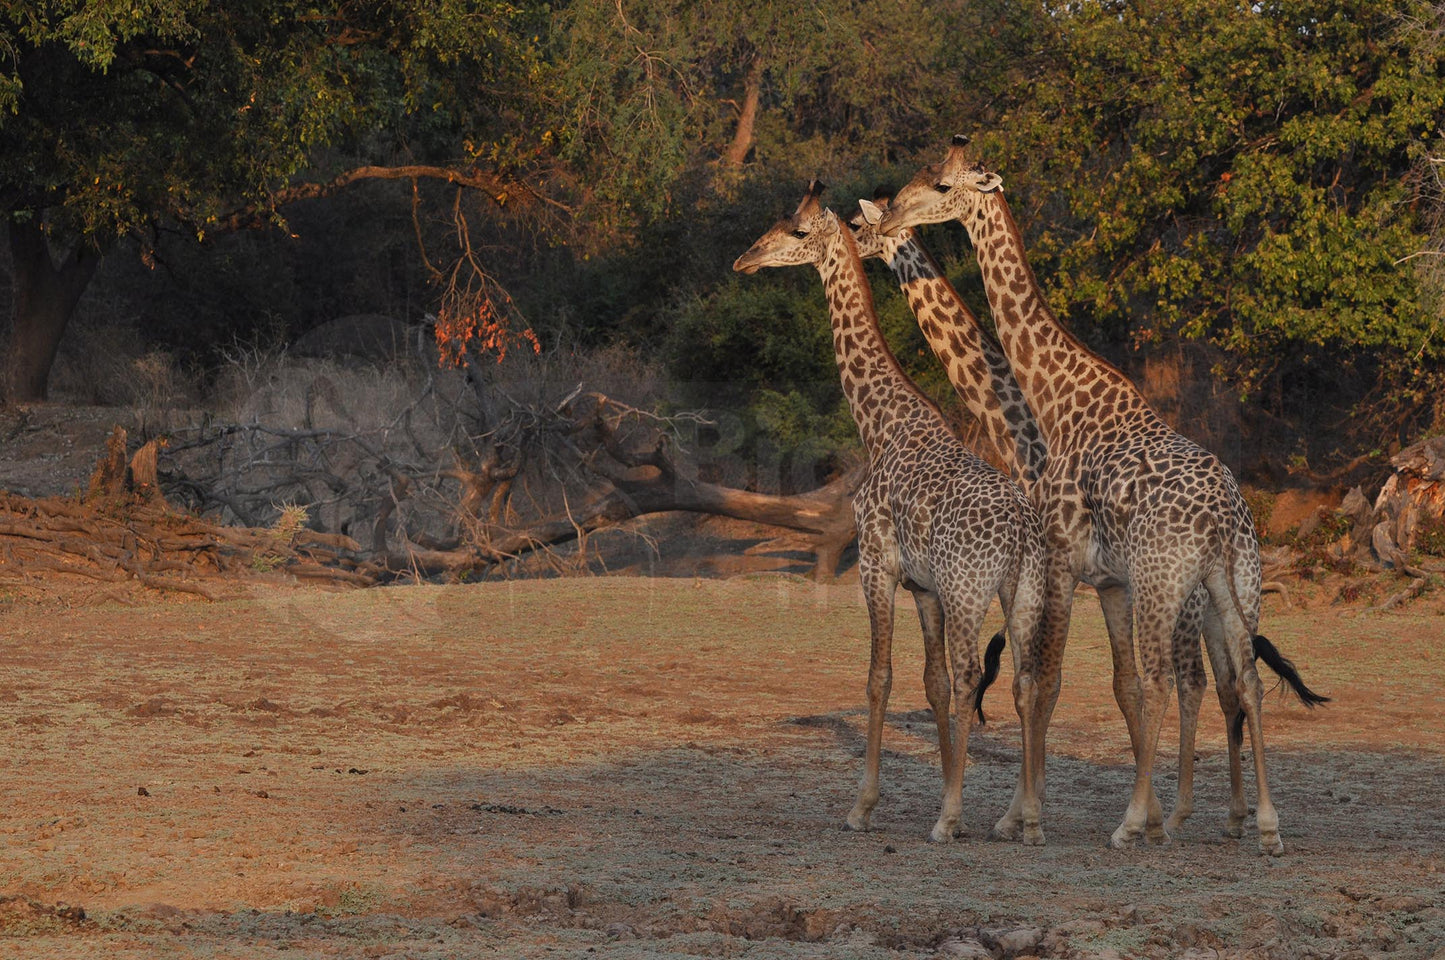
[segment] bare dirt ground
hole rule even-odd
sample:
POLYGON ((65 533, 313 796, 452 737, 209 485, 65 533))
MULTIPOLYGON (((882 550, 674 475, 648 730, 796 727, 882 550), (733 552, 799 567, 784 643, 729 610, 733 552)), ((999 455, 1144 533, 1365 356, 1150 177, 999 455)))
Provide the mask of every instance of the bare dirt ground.
MULTIPOLYGON (((1095 602, 1080 596, 1052 738, 1043 849, 985 839, 1011 793, 1019 751, 1006 674, 985 703, 992 722, 972 738, 963 840, 943 847, 925 842, 937 812, 940 774, 922 691, 918 629, 902 605, 881 802, 867 835, 840 830, 860 772, 867 620, 855 586, 821 587, 773 576, 718 581, 602 578, 333 592, 269 586, 218 604, 190 598, 134 606, 72 605, 64 596, 0 593, 0 956, 7 957, 885 957, 1432 957, 1445 942, 1445 722, 1441 719, 1445 624, 1438 602, 1365 618, 1325 605, 1300 613, 1267 598, 1266 630, 1334 703, 1314 713, 1271 695, 1266 715, 1270 770, 1288 852, 1277 860, 1221 835, 1227 797, 1222 721, 1211 694, 1202 719, 1195 814, 1168 847, 1107 850, 1132 780, 1126 732, 1110 691, 1107 647, 1095 602)), ((1157 784, 1169 807, 1174 783, 1171 733, 1157 784)))

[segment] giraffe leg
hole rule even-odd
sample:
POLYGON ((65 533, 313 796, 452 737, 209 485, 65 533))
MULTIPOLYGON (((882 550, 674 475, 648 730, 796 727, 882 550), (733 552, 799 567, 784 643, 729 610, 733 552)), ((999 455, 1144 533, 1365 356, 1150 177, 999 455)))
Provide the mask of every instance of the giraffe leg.
MULTIPOLYGON (((1021 821, 1023 842, 1028 845, 1042 845, 1045 839, 1041 824, 1042 800, 1041 786, 1044 740, 1038 729, 1040 721, 1040 693, 1038 684, 1040 628, 1043 620, 1043 578, 1039 576, 1018 585, 1005 608, 1009 617, 1009 628, 1014 641, 1014 659, 1015 671, 1013 689, 1016 710, 1020 718, 1022 743, 1021 774, 1016 800, 1021 821)), ((1056 699, 1058 687, 1056 682, 1052 689, 1056 699)))
POLYGON ((987 609, 989 596, 962 598, 944 596, 944 630, 953 673, 953 706, 957 735, 953 742, 953 756, 949 766, 940 816, 930 835, 930 841, 947 842, 957 835, 963 810, 962 789, 967 759, 967 749, 975 694, 982 677, 982 671, 978 661, 977 640, 987 609))
POLYGON ((1227 736, 1230 790, 1230 798, 1228 818, 1223 833, 1237 839, 1243 836, 1243 824, 1248 812, 1243 786, 1241 753, 1244 722, 1244 715, 1240 704, 1236 672, 1229 652, 1224 629, 1217 612, 1210 604, 1205 610, 1203 617, 1205 644, 1215 676, 1216 692, 1224 718, 1227 736))
POLYGON ((1151 782, 1160 731, 1169 702, 1174 678, 1172 638, 1184 597, 1171 597, 1170 582, 1178 582, 1178 578, 1172 577, 1157 583, 1136 584, 1136 598, 1140 628, 1139 645, 1143 694, 1138 717, 1135 785, 1124 819, 1111 838, 1110 844, 1118 849, 1131 846, 1134 840, 1147 833, 1150 842, 1168 843, 1169 838, 1161 819, 1154 820, 1157 799, 1151 782))
POLYGON ((896 577, 888 575, 870 563, 867 570, 860 559, 860 572, 870 619, 871 650, 867 692, 869 713, 868 717, 864 772, 856 801, 846 820, 847 828, 863 832, 868 829, 871 813, 879 798, 879 769, 882 733, 892 677, 891 653, 896 577))
MULTIPOLYGON (((1113 689, 1117 703, 1124 717, 1137 766, 1141 748, 1141 713, 1144 690, 1135 662, 1135 649, 1133 631, 1133 607, 1127 589, 1119 584, 1096 588, 1109 637, 1113 667, 1113 689)), ((1164 817, 1151 778, 1149 786, 1148 815, 1149 828, 1157 839, 1164 817)))
POLYGON ((1207 684, 1200 644, 1204 609, 1208 601, 1208 592, 1202 585, 1196 588, 1184 605, 1173 635, 1175 679, 1178 692, 1180 729, 1178 782, 1175 805, 1165 825, 1167 832, 1175 832, 1193 812, 1193 780, 1198 717, 1207 684))
POLYGON ((952 758, 950 720, 950 681, 946 659, 943 608, 936 594, 917 592, 914 596, 923 633, 925 652, 924 681, 926 695, 936 724, 943 779, 947 782, 952 758))
POLYGON ((1021 724, 1025 740, 1019 779, 1009 810, 995 823, 992 833, 995 838, 1009 840, 1023 839, 1027 843, 1043 843, 1042 829, 1035 835, 1026 822, 1026 803, 1037 803, 1040 815, 1046 792, 1045 773, 1045 747, 1047 731, 1061 687, 1062 662, 1067 636, 1076 579, 1069 568, 1067 556, 1059 552, 1050 552, 1042 581, 1032 574, 1021 576, 1013 613, 1020 621, 1010 629, 1013 635, 1016 679, 1027 672, 1032 689, 1022 691, 1015 685, 1016 708, 1021 708, 1020 699, 1029 709, 1027 720, 1021 713, 1021 724), (1038 615, 1043 621, 1037 628, 1029 627, 1029 608, 1038 603, 1031 591, 1042 589, 1042 603, 1038 615), (1037 638, 1033 644, 1027 642, 1031 634, 1037 638))
MULTIPOLYGON (((1234 688, 1249 731, 1256 778, 1256 817, 1261 852, 1273 856, 1283 854, 1284 846, 1279 834, 1277 812, 1273 806, 1269 791, 1266 772, 1262 726, 1262 705, 1263 689, 1253 660, 1253 624, 1245 622, 1234 599, 1241 591, 1228 580, 1229 573, 1216 568, 1206 581, 1214 608, 1221 622, 1234 672, 1234 688)), ((1230 823, 1234 822, 1235 809, 1232 797, 1230 823)), ((1235 748, 1231 740, 1231 766, 1235 748)), ((1239 724, 1236 720, 1230 727, 1237 728, 1239 724)))
POLYGON ((1278 814, 1273 805, 1269 792, 1265 767, 1264 744, 1262 729, 1262 685, 1251 663, 1243 680, 1239 685, 1240 697, 1249 729, 1256 779, 1256 821, 1259 831, 1260 852, 1273 856, 1281 855, 1285 849, 1279 834, 1278 814))

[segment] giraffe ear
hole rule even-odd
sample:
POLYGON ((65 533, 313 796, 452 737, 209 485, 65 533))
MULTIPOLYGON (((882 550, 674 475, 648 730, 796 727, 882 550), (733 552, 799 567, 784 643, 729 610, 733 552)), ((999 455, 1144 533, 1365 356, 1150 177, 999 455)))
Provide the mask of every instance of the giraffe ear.
POLYGON ((1002 178, 996 173, 989 171, 982 173, 975 185, 978 191, 984 193, 991 193, 1002 189, 1002 178))
POLYGON ((867 199, 861 199, 858 201, 864 220, 871 225, 876 225, 883 219, 884 211, 875 203, 867 199))

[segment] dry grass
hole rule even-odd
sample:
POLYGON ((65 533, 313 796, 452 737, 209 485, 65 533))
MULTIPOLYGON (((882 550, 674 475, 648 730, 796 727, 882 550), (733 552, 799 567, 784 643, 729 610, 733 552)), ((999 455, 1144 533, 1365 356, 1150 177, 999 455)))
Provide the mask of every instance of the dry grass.
POLYGON ((1266 717, 1275 790, 1290 851, 1282 861, 1261 861, 1251 843, 1218 840, 1225 799, 1221 717, 1207 704, 1202 722, 1197 812, 1171 847, 1107 852, 1102 844, 1122 813, 1129 777, 1127 739, 1109 688, 1107 647, 1095 603, 1081 595, 1051 747, 1047 846, 1040 851, 979 840, 1011 793, 1018 746, 1005 678, 987 700, 993 724, 973 739, 964 842, 939 848, 923 841, 936 813, 939 772, 923 704, 918 626, 901 610, 879 832, 853 836, 837 830, 857 782, 867 625, 855 587, 819 587, 784 578, 707 581, 621 578, 382 589, 338 594, 268 588, 229 603, 81 609, 0 599, 0 718, 15 734, 0 743, 0 766, 13 771, 0 821, 0 898, 1 956, 366 956, 449 957, 581 954, 608 956, 879 957, 926 953, 962 929, 1040 926, 1052 937, 1049 956, 1085 956, 1109 946, 1127 956, 1176 957, 1190 944, 1263 957, 1330 956, 1389 948, 1408 958, 1445 935, 1445 830, 1434 813, 1445 753, 1437 700, 1445 675, 1445 617, 1418 614, 1363 618, 1267 611, 1267 632, 1335 704, 1312 713, 1272 697, 1266 717), (85 906, 85 922, 57 914, 58 902, 85 906))

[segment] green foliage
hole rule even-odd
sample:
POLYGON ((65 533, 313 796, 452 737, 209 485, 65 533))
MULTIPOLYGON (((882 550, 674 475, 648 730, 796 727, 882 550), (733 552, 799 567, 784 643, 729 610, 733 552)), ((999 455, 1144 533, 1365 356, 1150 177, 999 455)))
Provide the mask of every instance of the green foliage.
POLYGON ((1422 513, 1415 530, 1415 547, 1419 552, 1436 557, 1445 557, 1445 518, 1422 513))
POLYGON ((702 4, 678 0, 577 0, 561 9, 550 51, 560 100, 557 122, 562 157, 588 176, 590 211, 600 229, 628 230, 673 211, 726 178, 716 167, 739 135, 738 122, 750 82, 757 85, 759 106, 755 128, 739 149, 752 151, 748 175, 799 180, 855 169, 862 161, 884 161, 935 142, 941 119, 961 101, 973 102, 974 93, 938 81, 957 74, 967 56, 982 41, 978 33, 962 29, 964 14, 949 5, 914 3, 865 4, 847 0, 823 0, 805 5, 757 4, 733 0, 702 4))
POLYGON ((514 133, 497 119, 506 97, 476 98, 479 84, 502 88, 531 71, 534 51, 525 31, 533 22, 517 6, 492 0, 396 0, 375 4, 161 0, 135 3, 7 0, 0 1, 0 40, 9 54, 0 66, 0 188, 12 216, 45 217, 53 230, 103 246, 121 236, 176 221, 202 237, 232 210, 250 208, 279 217, 273 197, 332 144, 370 152, 403 138, 419 153, 444 129, 452 156, 459 156, 462 138, 469 137, 475 155, 514 133))
POLYGON ((1246 388, 1286 364, 1327 367, 1365 354, 1401 365, 1445 359, 1438 315, 1423 308, 1415 273, 1400 262, 1426 244, 1417 210, 1411 204, 1413 166, 1436 137, 1445 100, 1445 79, 1438 54, 1400 27, 1412 17, 1436 17, 1430 6, 1410 0, 1288 0, 1259 4, 1225 0, 1070 4, 1055 8, 1048 68, 1021 91, 1008 115, 982 138, 981 152, 1002 174, 1034 238, 1031 252, 1060 312, 1090 335, 1141 344, 1174 335, 1210 339, 1236 357, 1246 388))
POLYGON ((1301 550, 1310 551, 1320 551, 1337 542, 1353 531, 1354 519, 1339 513, 1331 513, 1320 518, 1319 522, 1308 534, 1293 537, 1292 545, 1301 550))
MULTIPOLYGON (((53 237, 104 246, 125 235, 189 274, 173 283, 176 302, 144 312, 179 357, 247 317, 273 317, 293 331, 348 312, 393 309, 415 318, 425 307, 422 269, 411 255, 410 197, 398 189, 344 224, 300 206, 285 212, 292 224, 327 223, 328 250, 301 254, 279 234, 226 246, 210 272, 157 231, 179 223, 185 235, 211 237, 233 211, 251 209, 281 223, 276 197, 289 186, 368 162, 427 161, 491 171, 548 195, 551 233, 521 233, 522 203, 472 202, 475 247, 549 345, 626 343, 664 356, 675 376, 700 384, 694 398, 744 411, 750 425, 781 447, 853 442, 838 390, 817 277, 774 270, 739 282, 728 266, 815 175, 833 183, 829 201, 842 210, 881 181, 897 185, 952 132, 975 133, 980 157, 1002 173, 1036 268, 1062 316, 1109 355, 1179 336, 1216 344, 1239 388, 1287 417, 1315 414, 1301 398, 1325 395, 1345 410, 1370 398, 1374 419, 1403 432, 1400 404, 1427 405, 1445 376, 1445 258, 1435 257, 1445 233, 1445 183, 1437 177, 1445 102, 1439 7, 1414 0, 1145 0, 1030 5, 988 0, 963 4, 820 2, 802 5, 574 0, 553 5, 521 0, 382 0, 367 4, 281 0, 0 0, 0 195, 11 218, 43 220, 53 237), (738 124, 750 87, 759 94, 752 131, 738 124)), ((905 369, 942 400, 951 394, 885 271, 871 265, 881 322, 905 369)), ((941 225, 926 238, 968 301, 983 306, 971 251, 941 225)))

